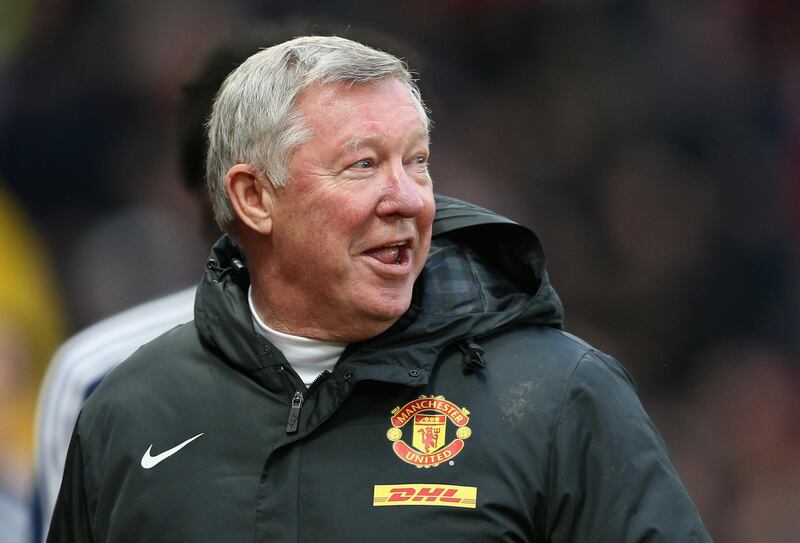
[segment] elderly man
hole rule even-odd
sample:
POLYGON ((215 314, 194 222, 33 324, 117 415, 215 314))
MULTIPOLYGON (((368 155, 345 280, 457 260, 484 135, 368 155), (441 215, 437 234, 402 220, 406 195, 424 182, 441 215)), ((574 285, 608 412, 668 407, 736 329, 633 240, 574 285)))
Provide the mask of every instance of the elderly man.
POLYGON ((405 541, 417 539, 448 541, 710 541, 623 369, 614 360, 561 330, 562 307, 546 276, 540 244, 529 230, 483 209, 433 195, 428 168, 428 119, 417 89, 403 63, 391 56, 341 38, 305 37, 259 51, 227 78, 216 100, 209 128, 208 180, 217 221, 227 234, 213 248, 196 300, 195 319, 148 344, 108 376, 83 409, 75 428, 49 541, 405 541))

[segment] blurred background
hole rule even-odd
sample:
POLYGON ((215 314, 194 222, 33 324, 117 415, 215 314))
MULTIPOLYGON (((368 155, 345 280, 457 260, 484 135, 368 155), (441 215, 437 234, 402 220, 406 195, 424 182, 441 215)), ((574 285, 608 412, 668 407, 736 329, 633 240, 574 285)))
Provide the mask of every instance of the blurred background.
POLYGON ((30 498, 35 397, 48 360, 61 340, 102 317, 196 282, 208 249, 202 235, 203 211, 180 183, 175 116, 182 85, 220 36, 238 22, 321 17, 392 33, 412 47, 409 62, 417 72, 434 121, 431 165, 436 191, 492 208, 533 228, 543 240, 553 281, 566 306, 567 328, 620 359, 637 381, 643 402, 664 435, 674 461, 716 542, 800 542, 800 85, 800 4, 794 0, 597 0, 541 1, 507 0, 303 1, 1 0, 0 11, 0 500, 21 504, 30 498))

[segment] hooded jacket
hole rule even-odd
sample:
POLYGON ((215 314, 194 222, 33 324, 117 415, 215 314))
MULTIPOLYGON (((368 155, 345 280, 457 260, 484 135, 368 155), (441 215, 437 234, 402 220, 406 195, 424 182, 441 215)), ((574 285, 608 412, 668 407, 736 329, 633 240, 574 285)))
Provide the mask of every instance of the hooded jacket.
POLYGON ((438 197, 431 251, 405 315, 386 332, 366 342, 348 345, 335 367, 306 388, 279 351, 254 330, 247 302, 248 274, 237 248, 225 237, 214 247, 197 294, 194 322, 178 327, 142 348, 107 377, 85 406, 74 431, 61 490, 48 541, 169 542, 469 541, 564 542, 678 542, 711 541, 670 462, 663 442, 641 406, 630 377, 616 361, 562 330, 562 306, 547 277, 541 246, 532 231, 488 211, 448 198, 438 197))

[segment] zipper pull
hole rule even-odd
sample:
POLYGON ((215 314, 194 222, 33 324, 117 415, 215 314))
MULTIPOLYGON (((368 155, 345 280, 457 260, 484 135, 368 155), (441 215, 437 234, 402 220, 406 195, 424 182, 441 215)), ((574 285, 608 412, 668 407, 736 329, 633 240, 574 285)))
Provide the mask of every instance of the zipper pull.
POLYGON ((290 411, 286 429, 287 433, 295 433, 298 427, 299 417, 304 398, 301 392, 297 391, 292 399, 290 411))

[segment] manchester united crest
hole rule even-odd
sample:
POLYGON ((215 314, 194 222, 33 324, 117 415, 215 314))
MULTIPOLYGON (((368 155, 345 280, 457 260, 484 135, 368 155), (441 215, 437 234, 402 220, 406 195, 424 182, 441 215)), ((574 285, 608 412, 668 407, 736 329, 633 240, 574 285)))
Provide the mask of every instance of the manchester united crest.
POLYGON ((451 460, 463 449, 465 440, 470 437, 471 431, 468 425, 470 412, 465 408, 460 408, 447 400, 442 396, 421 396, 421 397, 393 410, 391 420, 392 427, 387 431, 387 438, 393 442, 393 450, 400 459, 419 468, 437 467, 442 462, 451 460), (448 442, 448 428, 451 425, 455 426, 455 438, 448 442))

